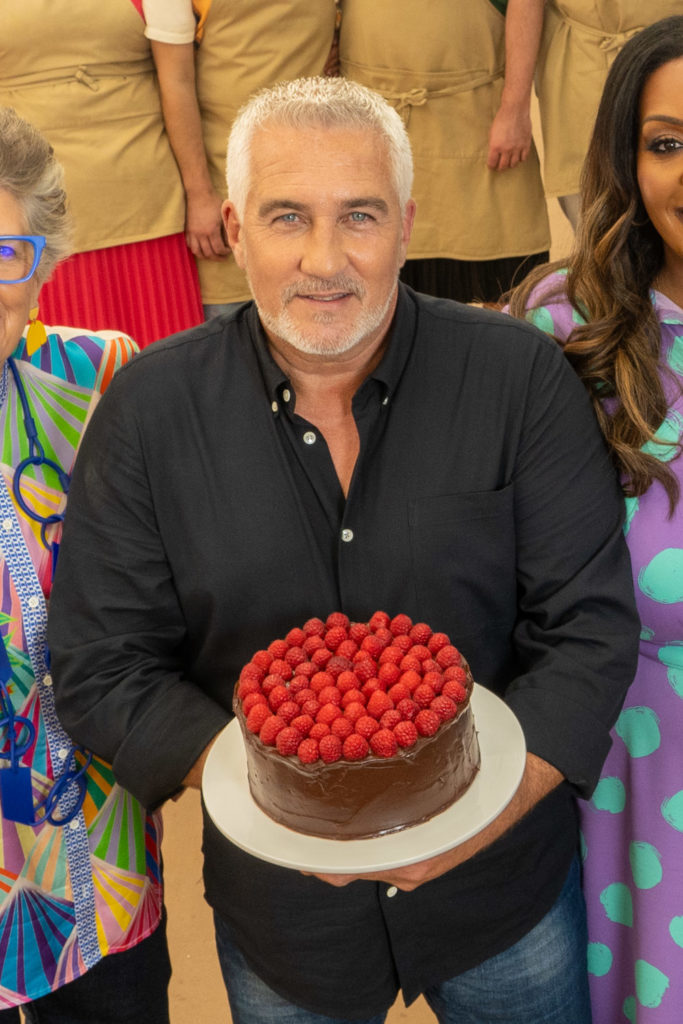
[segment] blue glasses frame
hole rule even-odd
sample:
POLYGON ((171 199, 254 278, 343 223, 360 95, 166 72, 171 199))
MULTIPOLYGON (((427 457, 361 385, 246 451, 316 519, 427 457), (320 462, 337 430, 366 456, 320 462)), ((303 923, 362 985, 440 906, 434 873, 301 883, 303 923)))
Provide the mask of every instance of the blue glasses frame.
MULTIPOLYGON (((35 272, 38 266, 46 244, 46 240, 45 236, 37 235, 0 235, 0 240, 5 239, 9 241, 27 241, 32 243, 34 248, 34 257, 32 266, 28 273, 24 276, 18 279, 5 279, 0 277, 0 284, 16 284, 25 282, 31 279, 35 272)), ((0 274, 2 273, 0 263, 0 274)))

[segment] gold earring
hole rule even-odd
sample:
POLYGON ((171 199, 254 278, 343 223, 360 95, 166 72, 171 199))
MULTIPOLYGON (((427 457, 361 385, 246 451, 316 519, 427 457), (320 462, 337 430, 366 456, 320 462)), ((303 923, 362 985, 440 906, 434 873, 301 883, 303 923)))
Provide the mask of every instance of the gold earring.
POLYGON ((38 318, 38 308, 37 306, 30 310, 30 315, 28 329, 26 335, 26 350, 29 357, 33 355, 47 340, 47 333, 44 325, 38 318))

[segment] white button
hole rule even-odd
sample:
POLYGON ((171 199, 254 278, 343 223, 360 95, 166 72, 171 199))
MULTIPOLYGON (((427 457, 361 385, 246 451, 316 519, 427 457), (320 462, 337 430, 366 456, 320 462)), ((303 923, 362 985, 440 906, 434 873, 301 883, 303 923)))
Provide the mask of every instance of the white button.
POLYGON ((40 604, 38 596, 32 595, 28 600, 28 606, 33 609, 37 608, 40 604))
POLYGON ((48 686, 52 686, 52 678, 50 674, 48 673, 43 677, 43 681, 44 685, 48 686))
POLYGON ((271 404, 271 408, 273 412, 273 413, 277 413, 279 409, 279 407, 277 401, 273 401, 271 404))
POLYGON ((311 431, 307 431, 303 436, 303 441, 308 445, 312 445, 316 442, 317 438, 315 433, 311 431))
POLYGON ((396 886, 392 886, 387 889, 386 894, 387 897, 392 898, 397 894, 398 890, 396 886))
POLYGON ((79 820, 77 818, 70 820, 69 827, 73 830, 77 830, 79 827, 79 820))
POLYGON ((386 395, 382 401, 382 405, 385 406, 387 405, 389 401, 389 397, 387 396, 386 395))
POLYGON ((60 748, 58 751, 58 755, 60 759, 65 759, 67 756, 69 752, 67 748, 60 748))
POLYGON ((291 393, 288 389, 284 389, 282 393, 283 400, 287 403, 290 401, 291 397, 291 393))
POLYGON ((342 541, 347 542, 351 542, 354 537, 353 531, 350 529, 343 529, 341 532, 341 537, 342 541))
POLYGON ((9 518, 5 518, 2 523, 3 529, 8 532, 12 530, 12 520, 9 518))

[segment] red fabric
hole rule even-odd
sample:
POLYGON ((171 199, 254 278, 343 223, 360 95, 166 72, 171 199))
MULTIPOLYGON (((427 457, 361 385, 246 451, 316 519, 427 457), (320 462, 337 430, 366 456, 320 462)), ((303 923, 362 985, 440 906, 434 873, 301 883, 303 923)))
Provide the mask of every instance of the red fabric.
POLYGON ((204 321, 196 264, 181 234, 76 254, 59 265, 50 280, 42 287, 39 298, 40 319, 47 323, 86 327, 92 331, 111 329, 129 334, 142 348, 154 341, 198 324, 204 321))
POLYGON ((138 12, 144 21, 144 14, 142 8, 142 0, 131 0, 131 1, 138 12))

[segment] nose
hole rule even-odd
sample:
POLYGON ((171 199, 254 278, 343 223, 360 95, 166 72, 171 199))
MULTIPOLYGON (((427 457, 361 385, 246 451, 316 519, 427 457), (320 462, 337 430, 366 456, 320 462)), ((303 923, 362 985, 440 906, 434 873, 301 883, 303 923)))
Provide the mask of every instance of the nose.
POLYGON ((347 265, 347 259, 342 232, 333 218, 323 218, 315 221, 306 233, 300 266, 302 272, 312 277, 325 278, 331 278, 345 270, 347 265))

